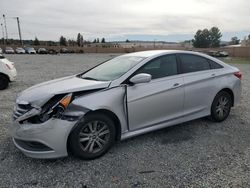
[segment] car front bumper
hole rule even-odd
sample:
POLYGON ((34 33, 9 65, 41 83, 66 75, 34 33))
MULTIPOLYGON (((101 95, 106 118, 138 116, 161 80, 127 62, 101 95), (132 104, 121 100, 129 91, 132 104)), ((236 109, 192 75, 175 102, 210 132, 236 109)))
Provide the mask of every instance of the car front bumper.
POLYGON ((9 70, 9 74, 8 72, 9 79, 11 82, 15 80, 17 76, 17 72, 15 68, 11 68, 13 69, 9 70))
POLYGON ((64 157, 68 155, 67 148, 67 140, 70 133, 72 129, 76 123, 76 121, 70 121, 53 118, 41 124, 21 124, 14 120, 10 127, 10 134, 16 147, 23 152, 26 156, 34 158, 55 158, 64 157))

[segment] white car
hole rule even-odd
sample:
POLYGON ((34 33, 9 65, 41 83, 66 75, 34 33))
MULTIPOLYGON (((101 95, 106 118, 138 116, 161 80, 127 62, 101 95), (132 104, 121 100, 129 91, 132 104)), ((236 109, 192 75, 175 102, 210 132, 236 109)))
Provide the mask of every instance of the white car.
POLYGON ((14 81, 16 77, 17 73, 15 67, 14 68, 14 63, 5 58, 3 55, 0 55, 0 90, 2 90, 8 87, 9 83, 10 82, 14 81))
POLYGON ((24 49, 19 47, 20 48, 16 48, 16 50, 15 50, 17 54, 25 54, 25 50, 24 49))
POLYGON ((229 116, 231 108, 240 101, 241 91, 241 80, 242 76, 238 68, 228 65, 217 59, 201 53, 187 51, 165 50, 153 50, 126 54, 107 61, 83 73, 47 82, 29 88, 18 94, 12 120, 13 122, 10 126, 10 132, 16 147, 29 157, 40 158, 54 158, 67 156, 69 152, 83 159, 94 159, 106 153, 116 140, 123 140, 131 137, 203 117, 209 116, 213 121, 218 122, 224 121, 229 116))
POLYGON ((5 53, 8 54, 14 54, 15 52, 12 47, 6 47, 5 49, 5 53))

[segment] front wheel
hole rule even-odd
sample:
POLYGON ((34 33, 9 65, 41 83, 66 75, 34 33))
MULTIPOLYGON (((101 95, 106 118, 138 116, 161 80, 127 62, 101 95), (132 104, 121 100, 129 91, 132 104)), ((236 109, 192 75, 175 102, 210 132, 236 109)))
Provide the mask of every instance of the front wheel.
POLYGON ((81 120, 76 127, 72 132, 70 135, 69 140, 69 148, 70 150, 73 154, 74 155, 83 159, 94 159, 99 157, 105 154, 115 142, 115 126, 113 120, 106 116, 102 114, 98 113, 94 113, 88 115, 81 120))
POLYGON ((216 95, 212 104, 211 111, 211 116, 212 120, 219 122, 224 121, 228 116, 230 112, 232 105, 232 99, 231 95, 228 92, 222 91, 216 95))

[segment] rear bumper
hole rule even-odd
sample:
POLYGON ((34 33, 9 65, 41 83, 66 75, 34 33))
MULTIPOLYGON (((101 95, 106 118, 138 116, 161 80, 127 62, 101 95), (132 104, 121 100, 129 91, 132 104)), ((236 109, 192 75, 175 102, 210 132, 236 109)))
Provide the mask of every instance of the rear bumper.
POLYGON ((21 124, 15 121, 14 121, 10 127, 10 134, 16 147, 23 152, 26 156, 34 158, 55 158, 64 157, 68 155, 67 148, 67 140, 70 133, 76 122, 72 122, 65 120, 55 119, 51 119, 46 122, 41 124, 21 124))

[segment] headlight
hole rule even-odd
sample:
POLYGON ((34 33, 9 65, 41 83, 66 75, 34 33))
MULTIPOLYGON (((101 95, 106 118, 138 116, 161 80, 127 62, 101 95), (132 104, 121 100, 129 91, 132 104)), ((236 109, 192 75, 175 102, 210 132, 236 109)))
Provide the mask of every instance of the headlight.
POLYGON ((72 99, 72 93, 69 94, 64 97, 64 98, 59 101, 59 105, 63 107, 65 110, 67 108, 70 103, 72 99))
POLYGON ((63 114, 65 110, 68 106, 72 100, 72 93, 70 93, 65 96, 55 104, 51 107, 50 105, 44 108, 39 116, 40 121, 44 122, 51 118, 52 117, 60 118, 63 114))

